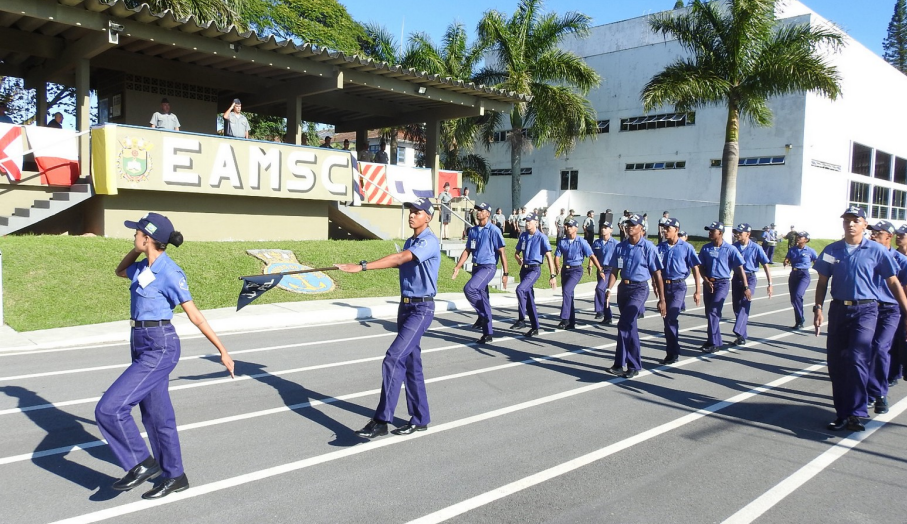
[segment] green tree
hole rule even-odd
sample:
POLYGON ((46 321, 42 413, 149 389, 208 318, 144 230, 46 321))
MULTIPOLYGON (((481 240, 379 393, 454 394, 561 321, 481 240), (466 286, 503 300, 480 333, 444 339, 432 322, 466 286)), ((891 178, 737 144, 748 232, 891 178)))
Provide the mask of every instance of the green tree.
POLYGON ((350 54, 361 53, 360 44, 366 37, 365 28, 351 17, 345 7, 335 0, 244 0, 248 3, 243 15, 245 20, 263 34, 272 34, 281 39, 291 39, 350 54))
MULTIPOLYGON (((563 16, 543 11, 542 0, 521 0, 515 14, 510 18, 495 10, 486 11, 478 24, 479 41, 491 51, 491 62, 476 77, 481 83, 531 97, 531 101, 515 104, 509 115, 511 129, 507 142, 511 153, 512 207, 517 208, 522 205, 520 176, 522 154, 531 143, 537 147, 552 142, 558 157, 574 147, 577 139, 593 138, 597 136, 596 113, 585 96, 591 89, 600 85, 601 77, 579 57, 572 53, 558 49, 558 45, 569 35, 580 37, 588 36, 590 18, 582 13, 570 12, 563 16)), ((486 145, 490 147, 488 135, 492 125, 499 125, 502 119, 491 118, 486 129, 486 145)))
POLYGON ((834 30, 802 24, 778 24, 775 17, 776 0, 729 0, 708 3, 694 0, 685 14, 670 13, 652 16, 649 27, 655 32, 674 37, 691 56, 678 58, 650 80, 640 96, 647 112, 668 103, 673 104, 677 112, 685 112, 706 106, 727 106, 725 141, 722 157, 722 177, 718 220, 726 224, 733 224, 734 218, 739 151, 739 130, 741 117, 758 126, 771 126, 772 114, 767 103, 770 97, 811 91, 834 100, 840 95, 840 77, 836 68, 823 58, 823 50, 836 50, 843 46, 843 36, 834 30))
POLYGON ((674 5, 673 9, 680 9, 684 7, 684 3, 683 0, 677 0, 674 5))
POLYGON ((883 43, 883 58, 889 63, 903 73, 907 74, 907 1, 903 0, 897 0, 895 4, 893 15, 889 23, 886 37, 883 43))
POLYGON ((243 14, 248 7, 248 0, 124 0, 127 7, 136 8, 146 3, 152 13, 162 13, 167 10, 171 10, 176 18, 181 19, 189 16, 193 16, 203 23, 211 21, 223 28, 234 25, 243 30, 247 27, 243 19, 243 14))
MULTIPOLYGON (((363 53, 369 58, 392 65, 401 65, 407 68, 409 49, 405 50, 401 48, 393 35, 384 26, 373 23, 364 24, 366 38, 360 42, 363 53)), ((401 127, 390 127, 380 129, 381 136, 387 143, 390 149, 388 153, 390 164, 397 164, 398 136, 399 132, 405 129, 401 127)))

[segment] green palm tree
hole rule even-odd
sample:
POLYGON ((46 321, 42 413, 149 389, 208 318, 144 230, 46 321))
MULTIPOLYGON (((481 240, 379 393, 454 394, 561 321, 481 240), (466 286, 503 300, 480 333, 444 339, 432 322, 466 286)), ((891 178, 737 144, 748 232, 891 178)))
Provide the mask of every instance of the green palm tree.
MULTIPOLYGON (((574 147, 577 139, 595 138, 597 134, 596 113, 584 95, 601 84, 601 77, 579 57, 572 53, 558 49, 558 45, 569 35, 581 37, 588 35, 590 18, 582 13, 570 12, 563 16, 542 11, 542 0, 521 0, 516 11, 510 19, 496 10, 487 11, 479 22, 478 31, 480 43, 489 48, 492 56, 491 64, 477 74, 477 80, 484 84, 531 97, 532 101, 516 104, 509 115, 511 130, 508 141, 511 154, 512 196, 512 207, 518 208, 522 205, 520 176, 522 153, 531 144, 538 147, 548 143, 554 143, 556 155, 560 156, 574 147)), ((502 118, 491 118, 485 130, 485 144, 490 147, 490 132, 502 122, 502 118)))
POLYGON ((202 22, 213 22, 222 27, 233 25, 237 26, 240 30, 244 30, 246 25, 243 20, 243 16, 246 4, 250 0, 126 0, 126 5, 131 8, 138 7, 143 4, 148 4, 150 11, 156 13, 161 13, 168 9, 178 18, 184 18, 190 16, 194 16, 202 22))
POLYGON ((733 224, 734 218, 739 151, 739 130, 741 117, 758 126, 771 126, 772 114, 767 104, 768 99, 775 96, 812 91, 835 101, 840 94, 840 77, 836 68, 827 62, 821 51, 839 49, 844 43, 842 35, 832 29, 801 24, 778 24, 775 17, 776 0, 726 0, 720 3, 693 0, 687 12, 679 14, 671 12, 653 16, 649 22, 652 30, 676 38, 691 56, 678 59, 652 78, 642 91, 641 98, 647 112, 664 104, 673 104, 677 112, 684 112, 710 105, 727 107, 725 142, 722 157, 722 178, 718 220, 726 224, 733 224))

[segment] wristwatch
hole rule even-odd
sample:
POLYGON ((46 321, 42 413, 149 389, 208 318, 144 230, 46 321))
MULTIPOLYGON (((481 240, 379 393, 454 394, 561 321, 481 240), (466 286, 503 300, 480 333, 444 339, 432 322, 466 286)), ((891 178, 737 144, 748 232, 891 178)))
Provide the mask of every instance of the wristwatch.
POLYGON ((369 263, 365 260, 361 260, 360 263, 362 272, 367 271, 367 263, 369 263))
POLYGON ((822 310, 823 309, 822 305, 818 304, 815 304, 813 307, 813 311, 814 313, 822 310))
POLYGON ((509 276, 509 273, 508 272, 504 272, 503 275, 505 277, 509 276))

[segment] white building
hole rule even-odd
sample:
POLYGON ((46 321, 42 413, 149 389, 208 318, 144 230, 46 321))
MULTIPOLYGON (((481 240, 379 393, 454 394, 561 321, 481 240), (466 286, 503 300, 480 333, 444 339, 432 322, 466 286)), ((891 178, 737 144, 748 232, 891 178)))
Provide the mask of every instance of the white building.
MULTIPOLYGON (((527 208, 551 206, 554 216, 562 206, 582 214, 592 208, 597 213, 609 208, 619 215, 623 209, 649 213, 652 224, 668 209, 692 235, 702 235, 702 227, 717 218, 721 176, 720 164, 727 115, 725 107, 705 107, 690 115, 676 114, 670 106, 645 114, 639 97, 646 82, 684 52, 678 43, 651 32, 645 16, 593 28, 589 38, 567 41, 565 48, 584 58, 604 79, 602 85, 588 95, 597 112, 601 131, 596 140, 581 142, 567 156, 555 157, 551 145, 523 154, 522 198, 527 208)), ((900 226, 907 217, 907 143, 900 134, 900 122, 907 121, 907 77, 847 35, 844 49, 828 57, 841 74, 843 96, 834 102, 810 93, 771 99, 774 126, 762 129, 742 121, 740 135, 740 155, 735 222, 749 222, 755 229, 774 222, 782 235, 793 225, 817 238, 839 238, 842 233, 839 215, 851 202, 869 209, 870 221, 887 217, 900 226)), ((493 144, 487 155, 495 171, 481 198, 495 206, 509 207, 511 199, 510 155, 504 144, 493 144)), ((800 2, 791 1, 778 16, 792 23, 829 24, 800 2)))

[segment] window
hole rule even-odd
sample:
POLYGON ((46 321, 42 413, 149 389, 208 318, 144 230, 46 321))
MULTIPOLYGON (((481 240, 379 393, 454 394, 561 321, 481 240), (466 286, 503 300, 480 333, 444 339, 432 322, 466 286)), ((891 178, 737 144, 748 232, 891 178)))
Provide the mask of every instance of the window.
POLYGON ((898 220, 902 221, 907 220, 907 192, 900 190, 892 190, 891 210, 891 214, 890 218, 893 220, 898 220))
POLYGON ((405 158, 406 154, 406 148, 404 147, 398 146, 397 151, 397 164, 404 165, 406 160, 405 158))
POLYGON ((630 171, 637 170, 654 170, 677 169, 685 169, 685 161, 676 161, 672 162, 665 162, 643 163, 627 163, 624 169, 630 171))
POLYGON ((493 133, 492 142, 503 142, 507 140, 507 136, 509 132, 510 131, 497 131, 493 133))
POLYGON ((561 190, 576 190, 578 187, 578 170, 561 170, 561 190))
POLYGON ((875 160, 874 177, 878 179, 887 180, 891 180, 891 171, 892 155, 880 151, 876 151, 875 160))
POLYGON ((609 128, 610 120, 599 120, 597 123, 597 131, 599 134, 603 133, 607 133, 609 132, 609 128))
POLYGON ((854 142, 852 147, 851 170, 852 173, 870 176, 870 170, 872 149, 867 146, 854 142))
MULTIPOLYGON (((738 162, 738 166, 756 166, 779 165, 785 165, 785 159, 784 155, 779 157, 753 157, 739 158, 738 162)), ((722 159, 712 159, 710 165, 712 167, 722 167, 722 159)))
POLYGON ((870 188, 869 184, 852 181, 850 187, 850 200, 849 205, 861 207, 865 210, 868 210, 869 196, 869 192, 870 188))
MULTIPOLYGON (((511 176, 512 172, 511 168, 503 168, 499 169, 491 169, 491 176, 511 176)), ((524 167, 521 170, 521 176, 532 175, 532 168, 524 167)))
POLYGON ((907 160, 899 157, 895 157, 894 162, 893 179, 894 183, 907 184, 907 160))
POLYGON ((681 127, 695 124, 695 113, 691 112, 689 113, 675 113, 647 116, 643 116, 621 119, 621 131, 637 131, 642 130, 681 127))
POLYGON ((872 194, 873 193, 871 218, 885 219, 889 219, 889 204, 890 190, 891 189, 879 186, 874 186, 872 194))

